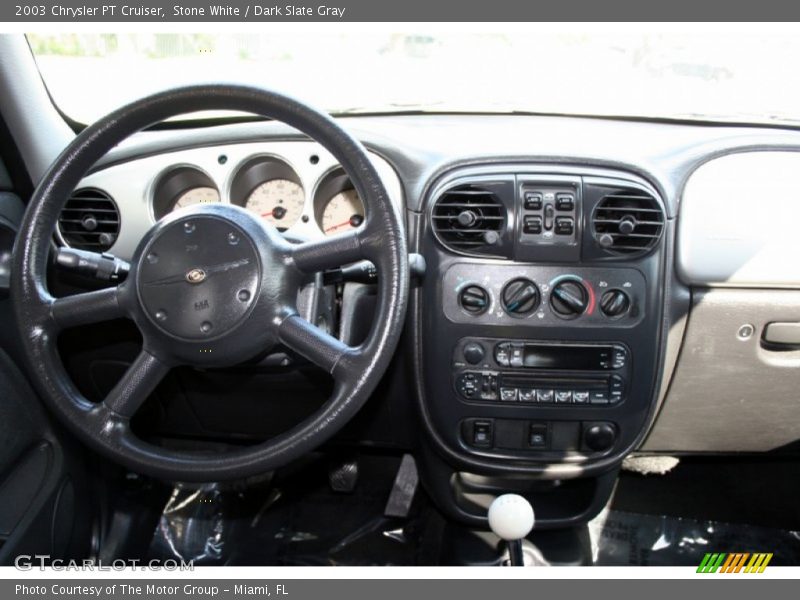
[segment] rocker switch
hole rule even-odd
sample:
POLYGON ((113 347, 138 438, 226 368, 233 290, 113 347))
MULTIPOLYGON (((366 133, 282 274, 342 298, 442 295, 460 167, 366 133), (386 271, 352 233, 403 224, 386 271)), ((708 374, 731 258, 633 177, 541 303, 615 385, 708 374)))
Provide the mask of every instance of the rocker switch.
POLYGON ((547 204, 544 209, 544 229, 548 231, 553 230, 554 218, 554 206, 551 204, 547 204))

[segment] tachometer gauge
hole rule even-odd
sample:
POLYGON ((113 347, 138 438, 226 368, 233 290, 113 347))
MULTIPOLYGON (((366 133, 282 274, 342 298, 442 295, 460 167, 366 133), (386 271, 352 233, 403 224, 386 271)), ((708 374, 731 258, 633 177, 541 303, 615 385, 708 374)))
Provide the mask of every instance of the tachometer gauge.
POLYGON ((173 206, 173 210, 197 204, 212 203, 220 202, 220 196, 218 190, 214 188, 206 186, 202 186, 189 189, 180 194, 173 206))
POLYGON ((322 228, 325 234, 329 236, 356 228, 362 224, 364 220, 365 211, 362 203, 355 189, 350 189, 338 193, 332 197, 323 209, 322 220, 322 228))
POLYGON ((263 218, 282 231, 290 228, 302 216, 305 200, 303 188, 295 182, 285 179, 272 179, 261 184, 253 190, 247 199, 245 207, 263 218))

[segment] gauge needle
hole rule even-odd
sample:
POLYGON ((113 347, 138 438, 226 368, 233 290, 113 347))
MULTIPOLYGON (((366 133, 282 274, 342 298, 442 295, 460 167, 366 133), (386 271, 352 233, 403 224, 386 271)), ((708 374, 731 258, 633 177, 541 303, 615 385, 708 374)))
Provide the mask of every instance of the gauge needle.
POLYGON ((270 217, 274 216, 274 211, 275 209, 271 210, 271 211, 264 213, 261 214, 262 217, 270 217))
POLYGON ((351 223, 351 219, 349 219, 343 222, 325 229, 326 232, 335 230, 344 226, 352 224, 351 223))

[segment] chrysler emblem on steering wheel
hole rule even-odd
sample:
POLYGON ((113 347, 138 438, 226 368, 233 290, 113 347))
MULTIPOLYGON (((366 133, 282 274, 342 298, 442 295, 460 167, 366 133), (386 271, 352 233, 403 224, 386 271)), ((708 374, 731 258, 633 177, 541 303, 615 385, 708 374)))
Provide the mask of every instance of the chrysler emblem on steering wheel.
POLYGON ((193 268, 186 273, 186 279, 189 283, 196 284, 203 282, 207 276, 206 272, 200 268, 193 268))

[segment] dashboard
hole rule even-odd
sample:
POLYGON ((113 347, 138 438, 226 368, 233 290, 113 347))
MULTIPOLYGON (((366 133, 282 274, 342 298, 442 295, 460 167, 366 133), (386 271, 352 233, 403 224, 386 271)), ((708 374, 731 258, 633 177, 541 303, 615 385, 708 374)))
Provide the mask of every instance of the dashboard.
MULTIPOLYGON (((532 492, 544 527, 560 526, 589 516, 606 502, 622 459, 630 453, 776 451, 800 440, 800 416, 792 400, 800 369, 800 282, 794 258, 800 250, 793 227, 798 205, 790 191, 800 155, 800 133, 784 130, 540 117, 431 115, 342 118, 343 125, 364 142, 393 200, 405 213, 410 252, 423 256, 426 274, 412 286, 405 344, 373 405, 382 420, 369 444, 415 447, 432 495, 455 518, 477 522, 485 512, 479 501, 485 490, 532 492)), ((174 209, 197 202, 229 202, 254 212, 293 239, 324 237, 358 226, 364 215, 358 194, 334 159, 321 147, 276 122, 142 133, 113 151, 86 176, 63 210, 57 241, 129 258, 147 228, 174 209)), ((327 285, 328 310, 341 312, 340 337, 354 344, 353 331, 369 323, 369 284, 327 285)), ((229 419, 230 428, 252 426, 229 419)))

